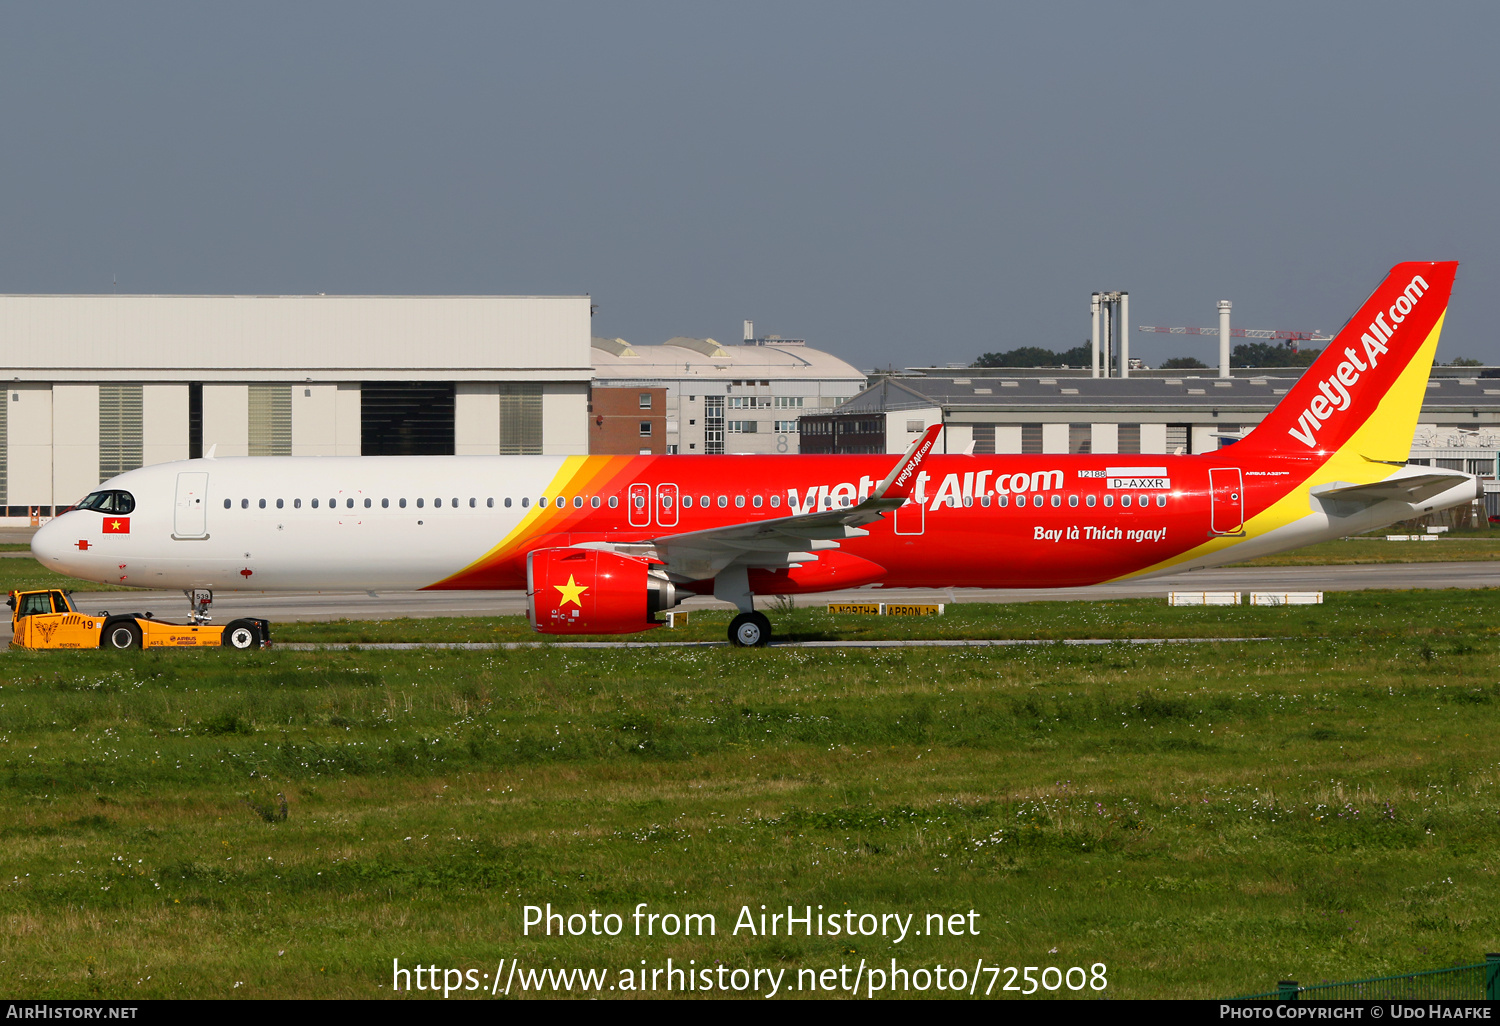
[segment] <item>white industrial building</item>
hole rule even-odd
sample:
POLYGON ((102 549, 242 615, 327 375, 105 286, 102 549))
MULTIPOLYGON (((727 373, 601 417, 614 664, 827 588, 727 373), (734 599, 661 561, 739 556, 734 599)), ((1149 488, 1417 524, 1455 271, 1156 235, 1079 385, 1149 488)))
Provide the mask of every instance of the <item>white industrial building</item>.
POLYGON ((0 414, 0 506, 10 518, 51 515, 53 507, 72 505, 102 480, 136 466, 202 455, 288 455, 574 453, 587 451, 586 421, 592 368, 589 296, 244 296, 12 295, 0 297, 0 363, 11 380, 0 414))
POLYGON ((592 339, 596 387, 666 389, 666 452, 685 454, 754 453, 796 453, 801 451, 797 420, 804 415, 831 411, 866 388, 866 375, 832 354, 808 347, 804 340, 754 336, 752 322, 746 321, 743 343, 728 346, 711 339, 677 337, 661 345, 636 345, 621 339, 592 339))

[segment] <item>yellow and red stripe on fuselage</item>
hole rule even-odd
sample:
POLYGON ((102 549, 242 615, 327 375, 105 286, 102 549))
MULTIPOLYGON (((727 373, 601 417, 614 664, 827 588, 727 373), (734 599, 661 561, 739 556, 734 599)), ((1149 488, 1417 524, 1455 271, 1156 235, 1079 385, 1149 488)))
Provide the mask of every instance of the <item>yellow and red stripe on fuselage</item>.
MULTIPOLYGON (((1267 455, 1247 460, 1232 458, 1239 443, 1214 454, 1191 456, 1131 455, 929 456, 911 503, 819 559, 835 564, 844 553, 881 567, 879 582, 887 586, 970 587, 1053 587, 1096 583, 1149 570, 1211 544, 1218 548, 1248 540, 1264 514, 1286 499, 1305 493, 1306 482, 1324 460, 1267 455), (1214 478, 1233 470, 1240 488, 1236 496, 1219 495, 1220 522, 1215 524, 1214 478)), ((524 587, 526 555, 532 550, 595 543, 626 545, 680 533, 774 519, 861 499, 890 467, 892 456, 729 456, 709 458, 677 456, 594 456, 563 459, 544 497, 499 544, 476 562, 430 587, 438 589, 508 589, 524 587), (646 500, 636 509, 631 490, 646 500)))

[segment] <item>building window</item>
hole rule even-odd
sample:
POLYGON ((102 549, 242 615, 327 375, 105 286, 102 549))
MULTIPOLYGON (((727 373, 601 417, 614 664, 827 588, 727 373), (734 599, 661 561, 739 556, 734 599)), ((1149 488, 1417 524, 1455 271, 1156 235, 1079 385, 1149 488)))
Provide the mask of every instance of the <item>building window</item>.
POLYGON ((996 451, 996 434, 995 425, 990 424, 986 425, 977 425, 973 428, 974 450, 976 454, 987 455, 993 455, 996 451))
POLYGON ((724 454, 724 396, 704 396, 704 454, 724 454))
POLYGON ((0 399, 0 509, 3 509, 8 499, 8 461, 6 457, 8 442, 7 434, 8 428, 8 403, 0 399))
POLYGON ((119 474, 141 467, 143 462, 143 386, 139 384, 104 383, 99 386, 99 479, 101 483, 119 474))
POLYGON ((639 409, 648 410, 652 408, 652 395, 648 392, 641 392, 639 395, 639 409))
POLYGON ((248 386, 249 423, 248 428, 248 455, 253 456, 291 456, 291 385, 253 383, 248 386))
POLYGON ((784 409, 802 408, 804 403, 803 397, 797 396, 779 396, 774 399, 775 408, 784 409))
MULTIPOLYGON (((455 387, 452 382, 364 382, 360 390, 362 455, 453 455, 455 440, 455 387)), ((502 394, 501 403, 503 422, 504 398, 502 394)))
POLYGON ((1042 424, 1022 424, 1021 428, 1022 454, 1041 454, 1043 450, 1042 431, 1042 424))
POLYGON ((1184 424, 1169 424, 1166 428, 1166 449, 1168 454, 1186 453, 1190 452, 1190 425, 1184 424))
POLYGON ((1092 438, 1092 424, 1069 424, 1069 436, 1068 451, 1072 454, 1087 454, 1091 452, 1092 438))
POLYGON ((1122 454, 1140 454, 1140 448, 1141 428, 1140 424, 1122 424, 1118 424, 1118 436, 1117 453, 1122 454))
POLYGON ((203 448, 202 442, 203 428, 203 387, 201 383, 189 383, 188 388, 188 455, 190 459, 202 458, 203 448))
POLYGON ((727 429, 729 433, 758 433, 758 421, 729 421, 727 424, 727 429))
POLYGON ((499 384, 500 420, 500 437, 499 454, 506 455, 541 454, 543 428, 542 387, 539 382, 509 382, 499 384))
POLYGON ((779 420, 775 422, 775 432, 781 434, 792 434, 798 432, 798 420, 779 420))
POLYGON ((650 438, 652 434, 652 425, 650 421, 639 422, 639 436, 650 438))

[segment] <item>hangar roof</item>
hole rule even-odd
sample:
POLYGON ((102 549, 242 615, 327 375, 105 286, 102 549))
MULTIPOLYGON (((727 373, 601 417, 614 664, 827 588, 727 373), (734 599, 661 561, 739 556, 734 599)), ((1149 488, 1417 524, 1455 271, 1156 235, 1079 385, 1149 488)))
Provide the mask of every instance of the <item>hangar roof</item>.
MULTIPOLYGON (((1165 409, 1266 412, 1280 401, 1296 380, 1290 377, 1239 378, 1187 377, 1110 379, 1037 377, 901 376, 885 377, 838 408, 839 415, 940 407, 956 411, 1030 410, 1035 411, 1165 409)), ((1425 411, 1478 409, 1487 413, 1500 412, 1500 378, 1443 378, 1430 379, 1423 407, 1425 411)))
POLYGON ((240 380, 296 376, 382 379, 456 377, 587 381, 591 376, 588 296, 336 296, 0 295, 0 363, 20 378, 63 380, 155 379, 240 380))
POLYGON ((599 381, 702 377, 717 379, 852 379, 863 385, 865 374, 832 354, 803 346, 721 344, 712 339, 677 337, 662 345, 637 345, 618 339, 593 338, 592 358, 597 377, 599 381))

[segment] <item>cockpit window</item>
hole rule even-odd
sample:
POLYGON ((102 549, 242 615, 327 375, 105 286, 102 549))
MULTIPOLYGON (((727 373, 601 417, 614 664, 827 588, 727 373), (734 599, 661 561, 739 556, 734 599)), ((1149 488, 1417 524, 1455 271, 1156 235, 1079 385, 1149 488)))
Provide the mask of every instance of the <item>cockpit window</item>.
POLYGON ((93 510, 108 514, 127 515, 133 511, 135 503, 132 494, 119 490, 107 490, 90 493, 74 508, 93 510))

